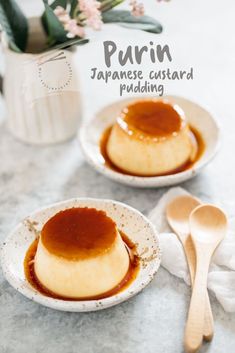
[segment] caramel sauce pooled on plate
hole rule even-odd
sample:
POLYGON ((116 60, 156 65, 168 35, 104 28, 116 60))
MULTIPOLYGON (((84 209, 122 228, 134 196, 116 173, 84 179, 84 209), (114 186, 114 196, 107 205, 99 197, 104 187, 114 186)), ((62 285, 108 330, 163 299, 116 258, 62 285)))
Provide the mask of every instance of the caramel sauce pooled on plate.
MULTIPOLYGON (((116 230, 116 226, 113 220, 107 216, 105 212, 90 208, 71 208, 58 213, 45 224, 41 232, 41 240, 46 249, 51 253, 71 261, 83 259, 96 256, 100 254, 112 246, 117 235, 116 230)), ((35 239, 27 251, 24 262, 25 276, 29 283, 39 292, 44 295, 57 299, 73 301, 90 300, 97 300, 112 296, 120 292, 129 286, 136 277, 139 270, 139 258, 136 251, 136 247, 123 232, 119 232, 128 250, 130 261, 129 268, 125 276, 119 284, 107 292, 97 296, 81 298, 69 298, 58 295, 49 290, 40 283, 35 273, 34 266, 34 258, 36 254, 39 238, 35 239)))

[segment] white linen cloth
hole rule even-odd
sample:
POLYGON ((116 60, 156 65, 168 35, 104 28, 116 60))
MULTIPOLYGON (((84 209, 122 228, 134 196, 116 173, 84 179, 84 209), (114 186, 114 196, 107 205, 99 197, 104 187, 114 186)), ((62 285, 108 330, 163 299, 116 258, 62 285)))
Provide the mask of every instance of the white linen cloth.
MULTIPOLYGON (((228 214, 226 204, 224 202, 222 206, 228 217, 229 225, 229 229, 227 235, 214 254, 210 267, 208 278, 208 287, 215 295, 217 299, 223 307, 225 311, 231 312, 235 312, 235 203, 234 206, 234 216, 228 214)), ((176 235, 173 233, 168 224, 166 218, 165 210, 168 203, 177 196, 184 195, 189 193, 180 187, 176 187, 169 190, 160 200, 155 208, 149 213, 149 218, 153 223, 159 233, 159 237, 163 255, 161 265, 172 274, 184 280, 189 286, 190 282, 190 279, 184 251, 182 246, 176 235)))

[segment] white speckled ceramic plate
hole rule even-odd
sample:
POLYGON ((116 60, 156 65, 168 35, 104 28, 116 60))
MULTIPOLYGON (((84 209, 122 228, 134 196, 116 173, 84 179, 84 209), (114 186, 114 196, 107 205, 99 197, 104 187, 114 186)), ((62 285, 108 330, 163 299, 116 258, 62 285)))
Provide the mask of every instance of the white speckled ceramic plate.
POLYGON ((100 139, 105 129, 113 124, 116 118, 122 109, 131 102, 141 99, 149 99, 149 97, 125 99, 112 103, 96 113, 94 117, 87 123, 82 126, 79 135, 80 144, 85 157, 89 164, 95 169, 109 178, 124 184, 137 187, 160 187, 178 184, 193 177, 204 167, 210 162, 217 152, 219 144, 219 129, 217 123, 209 112, 199 105, 185 98, 174 96, 165 96, 165 98, 174 104, 178 104, 184 111, 190 125, 198 130, 204 140, 206 147, 204 152, 198 161, 190 169, 174 174, 164 176, 148 177, 143 177, 127 175, 113 170, 106 166, 104 159, 100 151, 100 139))
POLYGON ((138 211, 129 206, 115 201, 98 199, 80 198, 57 203, 34 212, 21 222, 6 239, 2 246, 1 255, 1 262, 4 275, 10 284, 21 293, 34 301, 51 308, 64 311, 79 312, 92 311, 104 309, 120 303, 130 298, 139 292, 152 280, 160 265, 161 253, 157 236, 155 229, 149 220, 138 211), (25 278, 23 262, 27 250, 48 219, 58 212, 71 207, 91 207, 105 211, 116 223, 119 229, 126 233, 130 239, 137 244, 137 251, 140 258, 140 269, 136 278, 126 289, 115 295, 101 300, 81 301, 68 301, 51 298, 43 295, 33 288, 25 278))

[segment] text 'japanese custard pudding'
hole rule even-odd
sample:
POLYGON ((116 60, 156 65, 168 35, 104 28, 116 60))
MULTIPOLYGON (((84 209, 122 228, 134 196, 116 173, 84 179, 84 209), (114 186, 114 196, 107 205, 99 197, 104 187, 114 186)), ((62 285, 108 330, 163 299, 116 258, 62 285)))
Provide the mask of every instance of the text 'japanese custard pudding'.
POLYGON ((183 112, 177 105, 172 105, 164 100, 160 101, 156 100, 145 100, 138 101, 124 108, 113 127, 110 134, 107 144, 107 153, 108 157, 112 163, 123 171, 131 174, 143 176, 162 175, 173 172, 184 165, 190 160, 193 148, 192 142, 191 133, 183 112))
POLYGON ((35 257, 34 270, 37 278, 44 287, 57 295, 69 298, 78 298, 95 297, 111 290, 121 282, 127 273, 129 268, 129 254, 113 220, 107 216, 105 212, 97 210, 93 208, 71 208, 58 213, 49 220, 42 229, 35 257))

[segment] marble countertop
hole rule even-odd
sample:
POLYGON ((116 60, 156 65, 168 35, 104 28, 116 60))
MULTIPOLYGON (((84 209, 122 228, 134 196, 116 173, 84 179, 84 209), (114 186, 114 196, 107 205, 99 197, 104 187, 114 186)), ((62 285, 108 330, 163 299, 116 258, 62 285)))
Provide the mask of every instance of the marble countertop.
MULTIPOLYGON (((140 294, 125 303, 100 312, 88 313, 67 313, 55 311, 37 304, 25 298, 9 285, 0 272, 0 353, 46 352, 51 353, 144 353, 183 353, 183 339, 184 327, 190 296, 190 290, 184 283, 161 268, 152 283, 140 294)), ((234 204, 235 196, 234 158, 235 142, 234 96, 235 60, 235 48, 232 37, 235 27, 233 16, 235 5, 232 0, 185 1, 173 1, 156 7, 156 1, 149 1, 147 12, 151 11, 163 23, 165 30, 162 35, 153 39, 171 43, 174 48, 175 66, 193 66, 195 70, 195 80, 191 83, 170 83, 166 84, 167 92, 181 94, 211 108, 221 126, 222 138, 222 146, 216 159, 198 176, 191 181, 185 182, 182 186, 205 201, 219 200, 234 204)), ((11 229, 24 217, 35 209, 54 202, 74 197, 84 196, 115 199, 126 203, 146 214, 154 207, 166 189, 134 189, 117 184, 98 174, 86 164, 76 140, 59 145, 41 148, 26 145, 14 139, 8 132, 4 118, 5 112, 4 101, 0 101, 0 241, 2 241, 11 229)), ((215 336, 212 343, 204 345, 201 352, 226 353, 235 350, 235 315, 226 313, 211 295, 212 308, 215 321, 215 336)), ((88 46, 78 49, 78 56, 84 101, 84 118, 88 117, 94 109, 113 99, 118 99, 118 94, 105 86, 101 95, 98 84, 89 82, 87 68, 92 65, 92 58, 88 58, 88 46)), ((108 25, 104 31, 97 34, 99 41, 109 37, 111 32, 131 39, 134 32, 108 25)), ((30 15, 40 10, 30 2, 26 0, 20 2, 30 15)), ((138 32, 138 41, 150 41, 153 35, 138 32)))

